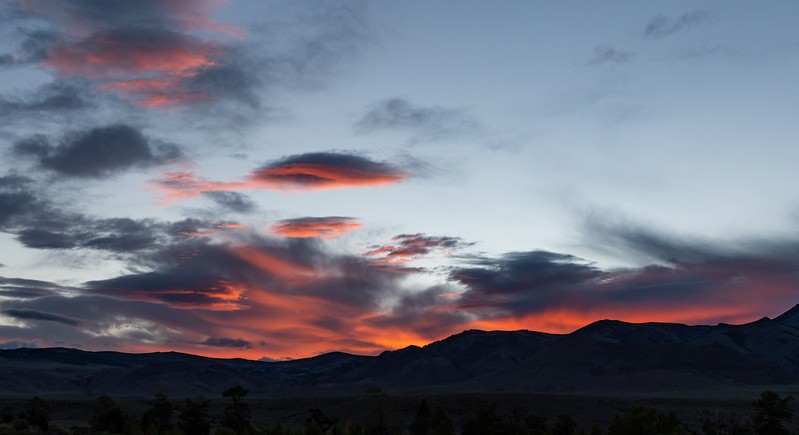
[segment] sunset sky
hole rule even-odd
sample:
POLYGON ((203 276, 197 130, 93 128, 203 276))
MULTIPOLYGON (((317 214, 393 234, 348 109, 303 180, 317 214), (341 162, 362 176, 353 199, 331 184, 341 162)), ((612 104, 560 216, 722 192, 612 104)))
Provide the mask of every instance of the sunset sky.
POLYGON ((279 359, 305 357, 331 351, 367 354, 434 341, 468 329, 524 329, 564 333, 603 318, 700 324, 741 323, 778 315, 799 302, 799 58, 799 2, 690 1, 548 2, 529 1, 155 0, 7 0, 0 9, 0 348, 57 346, 135 352, 172 350, 210 356, 279 359))

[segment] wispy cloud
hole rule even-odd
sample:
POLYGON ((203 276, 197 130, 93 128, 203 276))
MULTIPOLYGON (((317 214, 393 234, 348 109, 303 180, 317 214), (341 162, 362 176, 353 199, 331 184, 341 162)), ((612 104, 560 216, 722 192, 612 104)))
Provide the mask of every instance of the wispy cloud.
POLYGON ((682 31, 687 30, 701 23, 706 21, 710 18, 710 14, 706 11, 700 10, 696 10, 684 13, 674 20, 664 15, 658 15, 652 18, 647 24, 645 28, 644 35, 647 39, 659 39, 667 37, 682 31))
POLYGON ((474 245, 474 243, 466 242, 457 237, 443 236, 428 236, 424 234, 419 233, 415 234, 401 234, 392 238, 392 243, 384 245, 376 245, 370 246, 368 251, 364 253, 365 256, 375 258, 384 263, 389 264, 402 264, 424 256, 436 251, 441 251, 451 254, 458 250, 474 245))
POLYGON ((204 197, 208 198, 220 207, 227 210, 240 213, 249 213, 257 210, 257 204, 246 195, 240 192, 228 191, 210 191, 201 193, 204 197))
POLYGON ((350 217, 328 216, 326 217, 308 217, 282 220, 276 223, 272 226, 271 233, 282 237, 301 238, 318 237, 324 239, 334 239, 364 226, 357 219, 350 217))
POLYGON ((254 346, 250 341, 239 338, 215 337, 210 337, 205 340, 197 344, 209 346, 228 348, 250 349, 254 346))
POLYGON ((403 98, 394 98, 375 102, 355 124, 356 129, 363 133, 385 130, 404 131, 412 133, 414 142, 430 141, 446 138, 458 138, 479 133, 482 128, 478 120, 466 110, 439 106, 423 106, 415 105, 403 98))
POLYGON ((633 53, 629 51, 621 50, 611 46, 605 45, 595 47, 594 52, 594 56, 589 60, 589 64, 595 65, 608 64, 621 64, 630 62, 633 57, 633 53))
POLYGON ((81 324, 78 320, 56 314, 27 309, 8 309, 3 311, 4 314, 18 319, 25 320, 56 322, 69 326, 77 326, 81 324))

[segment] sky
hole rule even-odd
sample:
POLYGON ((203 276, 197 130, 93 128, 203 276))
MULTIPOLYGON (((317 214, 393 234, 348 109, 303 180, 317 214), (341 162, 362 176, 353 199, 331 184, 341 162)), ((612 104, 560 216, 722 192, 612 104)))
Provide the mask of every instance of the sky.
POLYGON ((797 2, 692 1, 546 2, 533 1, 159 0, 11 0, 0 3, 0 348, 55 346, 131 352, 177 351, 209 356, 277 360, 307 357, 333 351, 368 354, 431 342, 468 329, 571 332, 598 319, 698 324, 741 323, 778 315, 799 303, 799 205, 794 173, 799 157, 799 39, 797 2))

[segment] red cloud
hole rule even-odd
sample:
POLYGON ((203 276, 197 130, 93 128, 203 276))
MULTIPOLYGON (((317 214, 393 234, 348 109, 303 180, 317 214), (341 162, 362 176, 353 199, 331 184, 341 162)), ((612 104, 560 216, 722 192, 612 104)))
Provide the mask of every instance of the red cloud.
POLYGON ((370 257, 378 257, 379 263, 390 264, 400 264, 409 262, 437 250, 452 251, 473 245, 473 243, 467 243, 456 237, 441 237, 427 236, 423 234, 402 234, 392 238, 392 244, 371 246, 369 251, 362 255, 370 257))
POLYGON ((304 191, 343 188, 380 186, 396 183, 408 177, 407 172, 384 163, 376 162, 357 155, 327 152, 329 153, 310 153, 286 157, 253 172, 249 177, 249 182, 264 188, 288 191, 304 191))
POLYGON ((174 0, 121 3, 112 7, 97 7, 79 3, 66 5, 56 0, 29 0, 22 3, 21 10, 34 17, 46 20, 56 29, 57 36, 41 64, 59 75, 85 78, 95 83, 101 90, 128 97, 138 104, 153 107, 168 106, 212 98, 188 84, 203 71, 219 65, 226 54, 225 47, 215 41, 199 38, 197 30, 221 32, 240 37, 241 33, 233 26, 217 24, 206 15, 215 2, 196 0, 174 0))
POLYGON ((329 217, 310 217, 284 220, 277 223, 272 227, 272 233, 282 237, 297 238, 304 238, 319 237, 325 239, 332 239, 350 232, 363 226, 363 224, 350 217, 343 217, 331 216, 329 217))
POLYGON ((210 180, 197 176, 192 172, 166 172, 160 180, 156 181, 155 185, 166 193, 164 198, 173 200, 197 197, 204 192, 253 189, 286 192, 303 192, 333 189, 382 186, 399 182, 408 177, 409 173, 386 163, 376 162, 360 156, 340 153, 309 153, 285 158, 254 171, 241 181, 225 182, 210 180))

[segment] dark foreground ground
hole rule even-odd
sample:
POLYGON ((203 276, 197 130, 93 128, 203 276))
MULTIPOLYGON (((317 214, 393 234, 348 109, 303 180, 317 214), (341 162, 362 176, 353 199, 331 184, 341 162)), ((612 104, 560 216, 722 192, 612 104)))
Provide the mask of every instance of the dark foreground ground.
MULTIPOLYGON (((298 398, 243 398, 252 410, 252 422, 255 427, 275 426, 302 428, 314 408, 341 422, 351 421, 363 425, 377 418, 381 407, 386 425, 396 433, 407 433, 422 400, 426 399, 430 406, 442 406, 453 421, 456 432, 460 430, 465 420, 487 404, 495 405, 499 415, 534 414, 545 416, 551 426, 559 415, 570 415, 587 434, 595 424, 605 432, 616 414, 622 415, 633 406, 646 406, 665 413, 672 410, 689 431, 700 433, 702 421, 708 419, 749 421, 756 412, 755 402, 762 390, 749 390, 695 392, 690 394, 668 393, 644 395, 621 395, 491 394, 439 394, 423 395, 395 394, 372 391, 357 395, 298 398)), ((51 409, 51 424, 65 427, 86 426, 91 416, 94 397, 79 398, 45 397, 51 409)), ((116 403, 126 412, 140 416, 152 405, 153 398, 115 398, 116 403)), ((224 407, 230 403, 219 395, 212 397, 209 393, 211 421, 218 423, 222 418, 224 407)), ((30 397, 6 397, 0 399, 0 407, 9 406, 15 412, 23 412, 30 397)), ((783 396, 799 397, 799 385, 787 387, 783 385, 770 388, 783 396)), ((169 397, 172 404, 181 405, 183 397, 169 397)), ((785 426, 794 434, 799 428, 794 423, 785 426)), ((792 408, 799 406, 793 401, 792 408)))

